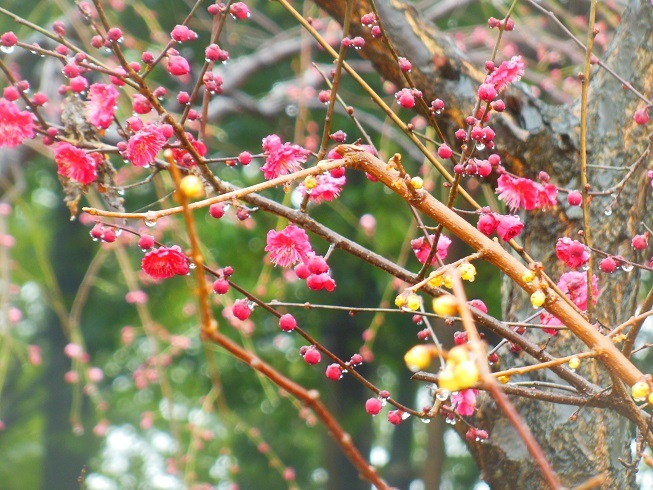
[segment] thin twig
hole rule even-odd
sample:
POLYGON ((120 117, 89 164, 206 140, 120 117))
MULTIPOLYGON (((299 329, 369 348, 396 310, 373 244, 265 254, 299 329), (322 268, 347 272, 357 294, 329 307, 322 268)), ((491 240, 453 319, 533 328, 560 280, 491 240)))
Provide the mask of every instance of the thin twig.
MULTIPOLYGON (((344 41, 349 35, 353 0, 346 0, 346 6, 343 24, 342 40, 339 50, 332 82, 329 100, 325 117, 322 137, 319 149, 316 158, 318 162, 323 159, 327 152, 327 147, 329 139, 337 95, 340 83, 345 55, 348 49, 344 41)), ((300 207, 300 211, 306 212, 310 197, 310 193, 306 192, 303 197, 300 207)))
POLYGON ((451 269, 453 284, 453 291, 459 303, 459 309, 466 332, 472 349, 476 356, 476 362, 481 374, 481 378, 486 385, 486 389, 490 392, 494 400, 519 434, 542 473, 551 488, 556 489, 560 488, 559 481, 539 444, 534 437, 525 422, 509 400, 492 374, 488 365, 484 347, 474 323, 473 318, 467 306, 465 293, 462 281, 456 269, 451 269))
POLYGON ((633 349, 635 340, 636 340, 646 318, 652 313, 653 303, 653 288, 651 288, 641 306, 641 314, 633 318, 634 322, 633 326, 628 333, 622 349, 622 351, 626 357, 630 357, 634 353, 633 349))
POLYGON ((491 373, 496 378, 507 376, 519 375, 543 369, 547 369, 552 366, 566 364, 571 360, 575 358, 579 359, 588 358, 592 358, 597 356, 596 352, 590 351, 592 352, 587 352, 575 354, 560 358, 550 361, 537 364, 517 367, 501 371, 491 373))
MULTIPOLYGON (((594 29, 595 25, 597 0, 592 0, 588 26, 588 37, 585 60, 584 73, 581 83, 581 103, 580 126, 580 161, 583 222, 583 231, 586 245, 589 247, 593 246, 591 229, 590 224, 590 195, 589 197, 590 186, 587 173, 587 142, 588 96, 592 51, 595 35, 594 29)), ((593 275, 593 257, 590 253, 587 265, 587 315, 591 319, 594 305, 593 302, 593 288, 591 287, 593 275)))
MULTIPOLYGON (((531 6, 548 16, 554 22, 580 47, 585 51, 588 52, 588 47, 569 30, 557 17, 552 11, 547 10, 536 2, 536 0, 526 0, 531 6)), ((604 69, 612 76, 622 84, 622 86, 630 91, 650 107, 653 107, 653 102, 646 97, 632 86, 632 84, 623 78, 603 62, 597 57, 599 67, 600 66, 604 69)), ((591 45, 589 51, 591 53, 591 45)))
MULTIPOLYGON (((188 204, 187 208, 192 211, 193 210, 207 207, 215 203, 225 202, 234 199, 240 199, 254 193, 281 185, 313 175, 320 174, 345 165, 345 160, 321 161, 316 166, 286 175, 244 188, 235 190, 221 195, 188 204)), ((181 213, 185 210, 183 206, 178 206, 156 211, 151 211, 144 213, 127 213, 106 211, 95 208, 83 208, 83 211, 87 212, 92 215, 98 216, 127 219, 141 219, 151 221, 155 221, 163 217, 181 213)))

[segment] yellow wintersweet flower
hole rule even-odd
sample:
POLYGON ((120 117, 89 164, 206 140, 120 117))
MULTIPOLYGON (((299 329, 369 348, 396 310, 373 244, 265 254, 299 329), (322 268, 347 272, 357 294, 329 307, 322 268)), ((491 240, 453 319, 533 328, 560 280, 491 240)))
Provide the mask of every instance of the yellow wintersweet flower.
POLYGON ((421 302, 420 297, 416 294, 412 293, 407 296, 406 300, 405 305, 409 310, 416 311, 420 308, 421 304, 421 302))
POLYGON ((581 361, 578 357, 574 357, 570 359, 568 363, 569 368, 573 370, 578 369, 579 365, 580 366, 581 361))
POLYGON ((439 373, 438 384, 440 388, 450 391, 458 391, 472 387, 479 381, 480 375, 476 363, 470 358, 469 353, 464 346, 458 346, 451 349, 447 355, 447 362, 445 368, 439 373))
POLYGON ((444 316, 451 316, 455 315, 458 311, 458 301, 453 295, 445 294, 447 295, 440 296, 433 299, 432 303, 433 311, 437 314, 444 316))
POLYGON ((641 381, 634 384, 631 388, 631 392, 632 396, 635 401, 644 401, 650 393, 650 388, 647 382, 641 381))
POLYGON ((468 388, 476 384, 479 380, 479 372, 476 363, 472 360, 467 360, 455 366, 454 373, 455 378, 460 387, 458 390, 468 388))
POLYGON ((466 347, 462 346, 456 346, 449 350, 447 354, 448 363, 455 365, 469 360, 469 353, 466 347))
POLYGON ((318 184, 316 178, 313 176, 309 176, 305 178, 304 185, 307 190, 311 190, 315 188, 318 184))
POLYGON ((180 182, 180 192, 185 196, 189 198, 198 198, 204 196, 204 186, 201 180, 198 176, 190 174, 182 178, 180 182))
POLYGON ((460 275, 462 279, 470 282, 474 282, 476 274, 476 270, 474 265, 469 263, 462 263, 457 268, 460 275))
POLYGON ((404 356, 404 360, 406 365, 411 371, 415 372, 426 369, 430 365, 433 354, 433 349, 425 345, 419 344, 411 348, 404 356))
POLYGON ((532 271, 531 270, 524 272, 524 274, 525 275, 521 276, 523 282, 531 282, 535 280, 535 271, 532 271))
POLYGON ((421 189, 423 186, 423 179, 419 177, 413 177, 411 180, 411 186, 415 189, 421 189))
POLYGON ((532 294, 530 299, 533 306, 535 308, 541 307, 545 302, 546 298, 546 296, 544 292, 540 290, 538 290, 533 293, 532 294))
POLYGON ((536 275, 534 271, 530 270, 529 270, 522 275, 522 280, 527 283, 529 283, 533 281, 535 279, 536 275))
POLYGON ((432 274, 433 276, 434 277, 430 278, 428 284, 433 287, 438 287, 442 286, 444 281, 442 275, 436 275, 432 274))

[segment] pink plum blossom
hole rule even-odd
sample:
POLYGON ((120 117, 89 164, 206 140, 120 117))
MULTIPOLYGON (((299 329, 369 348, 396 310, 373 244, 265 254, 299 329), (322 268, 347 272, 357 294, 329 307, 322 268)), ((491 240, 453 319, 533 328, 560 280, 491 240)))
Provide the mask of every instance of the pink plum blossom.
POLYGON ((308 239, 306 232, 302 229, 294 225, 289 225, 281 231, 270 230, 267 235, 267 244, 264 250, 270 253, 270 258, 274 265, 285 267, 291 267, 301 261, 306 261, 312 252, 312 248, 308 239))

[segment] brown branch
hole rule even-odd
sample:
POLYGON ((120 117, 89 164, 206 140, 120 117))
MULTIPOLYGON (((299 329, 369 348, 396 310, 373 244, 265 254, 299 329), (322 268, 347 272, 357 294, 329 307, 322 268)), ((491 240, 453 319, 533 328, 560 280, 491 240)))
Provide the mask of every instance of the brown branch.
POLYGON ((253 193, 263 190, 281 185, 313 175, 323 173, 335 168, 342 167, 346 163, 342 160, 327 161, 318 162, 317 166, 306 169, 290 174, 285 175, 241 189, 232 190, 221 195, 188 204, 187 207, 179 206, 165 209, 158 211, 150 211, 143 213, 124 213, 107 211, 95 208, 83 208, 83 211, 95 216, 100 216, 127 219, 141 219, 151 221, 155 221, 162 217, 182 213, 186 208, 190 211, 207 207, 215 203, 230 201, 233 199, 242 199, 253 193))
POLYGON ((502 371, 492 373, 493 377, 497 378, 504 376, 520 375, 528 372, 550 368, 550 367, 565 364, 575 358, 579 359, 596 357, 596 352, 585 352, 583 353, 575 354, 549 361, 537 364, 512 368, 502 371))
MULTIPOLYGON (((412 189, 400 178, 397 171, 388 168, 387 164, 360 148, 350 145, 342 145, 337 149, 348 161, 349 165, 373 175, 409 203, 444 226, 475 250, 484 252, 482 257, 510 277, 513 281, 529 294, 540 289, 539 281, 525 282, 523 277, 529 270, 501 247, 497 241, 491 240, 454 212, 425 191, 412 189)), ((614 345, 612 341, 602 335, 581 315, 554 293, 549 292, 544 308, 559 319, 578 337, 589 347, 598 353, 598 357, 620 378, 630 385, 642 380, 644 376, 614 345)))
MULTIPOLYGON (((350 65, 344 62, 343 66, 348 73, 386 114, 408 137, 427 159, 449 183, 453 183, 457 177, 452 176, 442 164, 412 131, 350 65)), ((314 29, 310 23, 285 0, 276 0, 305 28, 332 57, 336 58, 337 54, 320 34, 314 29)), ((400 4, 405 14, 410 16, 403 27, 419 25, 424 31, 420 31, 421 35, 427 34, 437 36, 439 41, 448 45, 452 44, 448 38, 430 30, 424 25, 413 10, 404 4, 400 4)), ((521 154, 525 145, 523 145, 526 135, 515 137, 515 122, 507 122, 507 113, 503 112, 497 122, 507 124, 513 140, 519 140, 515 143, 521 154)), ((556 283, 543 273, 544 278, 548 284, 570 308, 574 309, 582 315, 576 306, 566 295, 561 292, 556 283)), ((522 258, 529 263, 533 261, 523 248, 513 239, 509 243, 522 258)), ((478 210, 482 207, 465 189, 459 188, 458 193, 469 203, 478 210)), ((457 101, 458 93, 446 92, 450 102, 457 101)), ((442 49, 442 45, 429 41, 429 48, 437 50, 442 49)), ((455 75, 465 80, 466 91, 469 80, 458 70, 455 75)), ((453 59, 460 63, 462 56, 458 51, 453 59)), ((421 86, 430 88, 435 84, 431 81, 421 86)), ((353 9, 360 14, 361 8, 366 8, 359 5, 353 9)), ((453 107, 460 109, 464 105, 453 103, 453 107)), ((556 136, 545 133, 541 137, 550 138, 556 136)), ((424 61, 424 66, 428 66, 433 60, 424 61)), ((435 59, 443 53, 439 52, 433 55, 435 59)), ((476 101, 476 92, 473 91, 472 99, 476 101)), ((335 6, 339 3, 334 1, 328 5, 335 6)), ((397 71, 397 64, 393 63, 393 70, 397 71)), ((543 147, 550 144, 542 142, 543 147)), ((552 141, 551 148, 556 147, 552 141)), ((382 3, 377 2, 377 7, 382 3)), ((461 87, 460 93, 464 92, 461 87)), ((512 157, 517 159, 516 154, 512 157)), ((538 105, 535 101, 531 103, 538 105)), ((389 14, 383 17, 388 18, 389 14)))
POLYGON ((197 295, 199 303, 201 324, 201 331, 214 330, 218 328, 218 324, 212 313, 209 298, 209 286, 206 279, 204 257, 201 251, 201 241, 199 237, 193 213, 189 206, 189 198, 181 188, 181 182, 182 178, 171 151, 167 150, 166 154, 176 190, 176 195, 181 203, 189 241, 191 250, 191 259, 196 268, 195 273, 197 281, 197 295))
MULTIPOLYGON (((590 186, 588 182, 587 165, 587 144, 588 122, 588 105, 587 105, 591 63, 592 51, 595 35, 594 30, 596 18, 596 10, 597 0, 591 0, 591 5, 588 29, 588 39, 585 58, 584 71, 581 81, 581 103, 580 126, 580 174, 582 197, 583 229, 585 242, 588 247, 592 247, 593 243, 590 222, 590 195, 589 197, 590 186)), ((588 258, 588 267, 586 272, 587 278, 587 311, 589 318, 591 318, 594 305, 593 302, 593 288, 591 287, 593 275, 593 256, 590 254, 588 258)))
MULTIPOLYGON (((344 62, 343 67, 347 72, 386 114, 408 137, 420 150, 429 161, 448 182, 453 182, 454 178, 447 170, 438 159, 435 158, 432 154, 385 102, 349 64, 344 62)), ((320 34, 313 28, 309 22, 305 19, 285 0, 277 0, 305 28, 332 57, 337 58, 337 54, 320 34)), ((460 194, 471 204, 475 207, 480 208, 480 206, 466 190, 460 188, 460 194)))
MULTIPOLYGON (((322 238, 342 250, 397 278, 410 284, 414 284, 418 282, 417 276, 413 273, 357 243, 337 233, 301 212, 282 205, 268 198, 253 193, 245 196, 243 200, 261 209, 287 219, 322 238)), ((476 309, 472 308, 475 320, 496 334, 523 348, 526 353, 543 362, 555 359, 545 351, 495 318, 476 309)), ((595 393, 599 388, 582 377, 562 366, 551 368, 554 373, 583 393, 595 393)), ((227 183, 220 182, 216 189, 220 192, 232 192, 239 189, 227 183)), ((443 294, 442 290, 428 286, 421 290, 434 297, 443 294)), ((119 225, 104 223, 106 225, 116 227, 138 235, 134 230, 119 225)))
MULTIPOLYGON (((576 395, 557 393, 535 389, 528 387, 524 387, 510 383, 502 386, 503 391, 508 395, 518 396, 535 400, 560 404, 565 405, 581 406, 604 407, 608 406, 608 401, 603 397, 587 397, 576 395)), ((437 383, 439 378, 436 374, 425 372, 417 372, 411 378, 412 380, 429 382, 430 383, 437 383)), ((486 385, 482 383, 473 388, 487 391, 486 385)))
POLYGON ((320 400, 320 393, 316 390, 308 390, 285 376, 263 361, 240 346, 224 335, 215 330, 202 332, 205 338, 214 342, 227 350, 250 367, 264 375, 281 388, 296 398, 300 400, 320 418, 344 453, 360 473, 361 477, 369 481, 377 488, 383 490, 390 490, 389 486, 378 474, 375 468, 369 464, 352 442, 351 435, 346 432, 320 400))

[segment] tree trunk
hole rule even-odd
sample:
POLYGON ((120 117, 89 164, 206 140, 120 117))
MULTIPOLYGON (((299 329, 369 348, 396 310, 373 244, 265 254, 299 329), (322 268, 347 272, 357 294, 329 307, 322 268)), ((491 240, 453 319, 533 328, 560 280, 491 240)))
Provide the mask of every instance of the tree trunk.
MULTIPOLYGON (((635 474, 619 462, 617 458, 629 459, 632 434, 627 420, 606 409, 583 408, 572 418, 576 408, 522 399, 513 399, 564 486, 574 487, 601 473, 605 478, 600 488, 633 488, 635 474)), ((506 113, 492 120, 498 150, 506 167, 512 172, 534 178, 540 170, 546 170, 558 186, 573 189, 580 188, 580 107, 548 106, 531 95, 527 88, 516 86, 503 96, 507 106, 506 113)), ((447 113, 437 119, 448 135, 464 125, 464 118, 469 115, 476 97, 476 88, 484 75, 469 64, 450 39, 429 24, 410 6, 397 0, 374 0, 388 39, 399 55, 408 58, 413 64, 412 77, 428 103, 438 96, 445 101, 447 113)), ((588 107, 588 163, 620 167, 630 166, 643 152, 647 143, 644 129, 633 122, 632 114, 643 104, 604 70, 594 68, 591 78, 588 107)), ((547 488, 539 470, 513 427, 489 399, 482 397, 476 423, 491 434, 484 444, 472 443, 471 449, 485 479, 492 488, 547 488)), ((646 214, 646 162, 642 163, 622 189, 615 205, 611 196, 596 196, 591 203, 591 230, 596 248, 637 261, 629 242, 646 214)), ((653 77, 649 74, 653 63, 653 10, 648 0, 631 0, 604 62, 645 94, 652 93, 653 77)), ((568 207, 562 199, 557 210, 523 214, 526 225, 522 238, 525 250, 544 264, 546 272, 556 280, 564 270, 555 255, 555 239, 565 236, 575 238, 582 227, 582 210, 568 207)), ((609 330, 632 315, 635 309, 640 277, 638 271, 601 276, 601 292, 595 313, 596 319, 609 330)), ((365 36, 367 45, 361 54, 369 58, 381 75, 401 86, 406 86, 393 55, 383 41, 372 39, 360 23, 360 15, 373 11, 367 0, 355 0, 351 24, 352 36, 365 36)), ((506 280, 503 298, 505 320, 521 320, 533 312, 527 296, 519 288, 506 280)), ((546 349, 556 357, 584 351, 585 347, 566 330, 549 341, 546 349)), ((626 172, 589 168, 591 190, 605 190, 620 181, 626 172)), ((612 380, 599 362, 583 361, 580 371, 589 381, 606 388, 611 386, 612 380)), ((320 6, 342 23, 345 0, 315 0, 320 6)), ((524 364, 532 359, 524 354, 501 353, 503 367, 524 364)), ((530 375, 529 379, 562 382, 550 371, 539 371, 538 378, 530 375)), ((548 335, 529 331, 526 336, 545 347, 548 335)))

